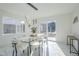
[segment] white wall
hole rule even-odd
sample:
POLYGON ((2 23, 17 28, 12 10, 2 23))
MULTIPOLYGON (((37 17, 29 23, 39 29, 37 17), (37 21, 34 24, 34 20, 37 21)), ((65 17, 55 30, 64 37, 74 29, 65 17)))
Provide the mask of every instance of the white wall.
MULTIPOLYGON (((79 37, 79 20, 78 22, 74 24, 72 22, 72 32, 78 39, 79 37)), ((73 15, 73 19, 72 19, 74 22, 74 19, 77 15, 78 17, 78 21, 79 19, 79 7, 78 7, 74 10, 73 15)))
MULTIPOLYGON (((73 15, 72 19, 73 17, 72 22, 72 33, 75 37, 79 39, 79 5, 74 11, 72 17, 73 15), (73 24, 74 19, 77 15, 78 17, 78 22, 73 24)), ((76 48, 77 50, 78 48, 78 42, 76 41, 74 41, 74 45, 76 48)))
POLYGON ((56 40, 61 42, 65 42, 66 43, 67 38, 67 34, 70 34, 71 32, 71 30, 72 26, 71 28, 72 24, 72 13, 67 14, 61 15, 49 17, 39 19, 38 23, 39 22, 40 23, 45 22, 52 21, 56 20, 56 40))
POLYGON ((57 35, 56 38, 58 41, 65 42, 66 44, 67 36, 67 35, 71 33, 71 25, 72 21, 71 23, 72 18, 71 14, 65 14, 67 15, 63 15, 56 17, 57 27, 56 28, 57 30, 56 31, 57 35))

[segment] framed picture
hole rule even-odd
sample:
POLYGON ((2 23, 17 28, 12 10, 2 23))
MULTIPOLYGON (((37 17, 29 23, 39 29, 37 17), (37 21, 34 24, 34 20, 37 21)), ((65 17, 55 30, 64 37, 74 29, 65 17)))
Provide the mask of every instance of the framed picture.
POLYGON ((74 19, 73 24, 78 22, 78 17, 77 15, 74 19))

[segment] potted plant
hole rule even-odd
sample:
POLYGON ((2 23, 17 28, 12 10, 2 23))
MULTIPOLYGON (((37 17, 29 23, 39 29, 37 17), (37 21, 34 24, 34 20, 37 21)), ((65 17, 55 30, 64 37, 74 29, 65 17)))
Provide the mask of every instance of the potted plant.
POLYGON ((32 33, 36 33, 36 27, 32 27, 32 29, 31 27, 32 33))
POLYGON ((37 36, 35 34, 37 30, 37 28, 35 27, 33 27, 31 28, 32 32, 31 36, 33 37, 37 36))

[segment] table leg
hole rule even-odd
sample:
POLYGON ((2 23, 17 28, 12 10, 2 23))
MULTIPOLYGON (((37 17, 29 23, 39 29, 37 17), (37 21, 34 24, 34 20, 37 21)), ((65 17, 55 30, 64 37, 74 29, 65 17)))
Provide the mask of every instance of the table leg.
POLYGON ((68 44, 68 35, 67 37, 67 46, 68 44))
POLYGON ((70 54, 71 52, 71 38, 70 40, 70 54))
POLYGON ((78 41, 78 57, 79 55, 79 39, 78 41))

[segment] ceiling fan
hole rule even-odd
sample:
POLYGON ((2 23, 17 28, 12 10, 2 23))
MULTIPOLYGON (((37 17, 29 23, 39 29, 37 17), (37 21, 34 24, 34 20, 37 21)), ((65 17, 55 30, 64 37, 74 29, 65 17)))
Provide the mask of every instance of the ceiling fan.
POLYGON ((26 3, 35 10, 36 10, 37 12, 38 8, 36 8, 33 4, 29 3, 26 3))

